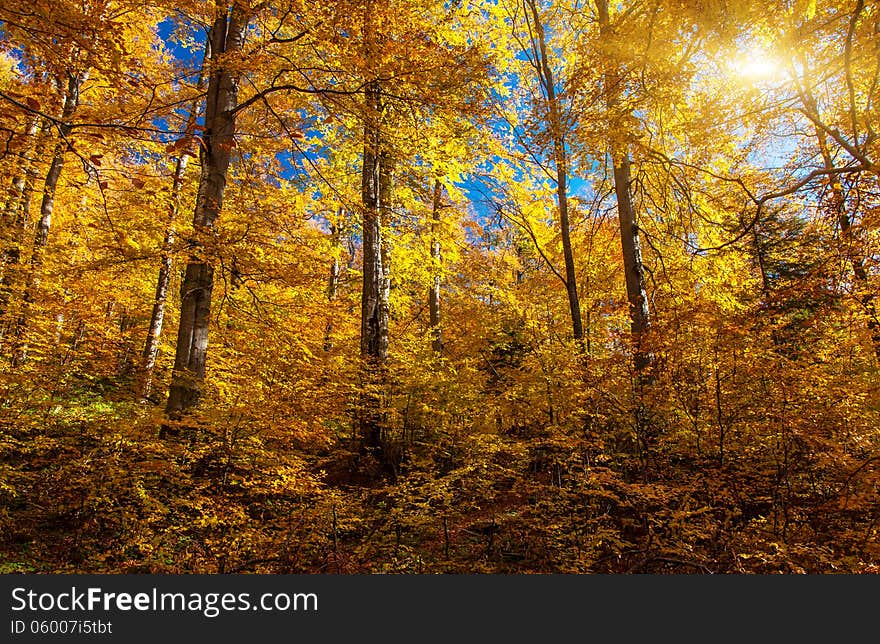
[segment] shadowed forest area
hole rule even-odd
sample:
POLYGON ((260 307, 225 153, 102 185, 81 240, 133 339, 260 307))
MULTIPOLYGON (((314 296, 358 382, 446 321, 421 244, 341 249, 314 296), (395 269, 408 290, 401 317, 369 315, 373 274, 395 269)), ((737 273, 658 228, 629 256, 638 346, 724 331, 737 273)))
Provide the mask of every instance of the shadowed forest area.
POLYGON ((0 0, 0 573, 880 573, 880 109, 880 5, 869 0, 351 0, 321 3, 300 0, 0 0))

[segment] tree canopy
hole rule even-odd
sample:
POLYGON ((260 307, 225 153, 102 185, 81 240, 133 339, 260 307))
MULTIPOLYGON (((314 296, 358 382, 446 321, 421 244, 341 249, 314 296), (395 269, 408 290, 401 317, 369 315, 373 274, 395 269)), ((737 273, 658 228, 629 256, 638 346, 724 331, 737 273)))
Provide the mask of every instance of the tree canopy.
POLYGON ((260 1, 0 0, 0 570, 48 572, 248 572, 877 573, 880 559, 880 303, 880 6, 864 0, 622 0, 424 0, 260 1))

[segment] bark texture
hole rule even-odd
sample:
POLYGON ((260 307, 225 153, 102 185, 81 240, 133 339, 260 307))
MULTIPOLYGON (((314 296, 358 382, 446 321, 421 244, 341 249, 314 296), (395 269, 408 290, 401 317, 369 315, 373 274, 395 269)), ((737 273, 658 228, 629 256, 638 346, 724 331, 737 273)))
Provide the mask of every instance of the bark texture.
MULTIPOLYGON (((651 321, 648 303, 638 224, 632 197, 632 178, 628 133, 620 131, 620 97, 622 92, 623 74, 614 60, 607 60, 604 78, 606 103, 609 115, 611 145, 610 150, 616 197, 630 321, 634 368, 640 382, 650 382, 655 356, 645 347, 645 338, 651 327, 651 321)), ((614 38, 614 32, 609 16, 607 0, 596 0, 601 34, 606 41, 614 38)))
POLYGON ((364 90, 365 102, 364 146, 362 176, 363 236, 363 270, 360 350, 364 368, 365 395, 362 405, 361 436, 364 447, 368 449, 380 448, 382 444, 382 420, 381 403, 389 341, 388 331, 390 314, 389 303, 390 279, 388 272, 389 253, 382 233, 383 215, 387 214, 391 175, 387 155, 383 145, 381 123, 383 109, 380 82, 375 80, 367 83, 364 90))
POLYGON ((440 315, 441 307, 440 289, 441 285, 440 267, 442 260, 442 248, 439 239, 439 232, 441 221, 441 211, 442 185, 440 181, 436 180, 434 185, 432 203, 432 215, 430 231, 431 235, 431 246, 430 253, 434 272, 428 294, 429 312, 429 317, 431 332, 432 349, 437 354, 441 354, 443 350, 441 319, 440 315))
POLYGON ((23 296, 22 307, 17 318, 14 331, 15 341, 12 361, 14 366, 21 364, 26 360, 28 349, 27 334, 31 307, 33 306, 42 276, 43 254, 48 241, 54 209, 55 195, 65 162, 65 155, 70 145, 69 139, 72 129, 71 120, 78 108, 82 84, 86 79, 86 74, 68 73, 61 114, 58 126, 59 137, 54 149, 45 179, 40 208, 40 217, 36 226, 29 269, 23 296))
POLYGON ((390 174, 386 166, 387 156, 383 150, 381 128, 381 91, 379 81, 370 81, 365 88, 366 112, 364 135, 364 156, 362 173, 363 233, 363 281, 361 327, 361 356, 369 362, 380 364, 386 362, 388 349, 388 330, 389 312, 386 269, 384 262, 388 253, 383 253, 382 216, 387 209, 387 204, 383 203, 383 196, 388 195, 390 174))
POLYGON ((140 386, 140 396, 145 399, 152 393, 153 375, 159 350, 159 346, 164 320, 173 264, 173 248, 175 240, 175 230, 174 225, 179 208, 180 189, 188 161, 187 156, 181 155, 176 162, 172 182, 171 205, 166 230, 162 244, 161 257, 149 326, 142 356, 142 370, 140 386))
POLYGON ((47 123, 38 134, 39 119, 35 117, 28 121, 25 134, 23 161, 21 172, 12 179, 11 190, 3 211, 2 224, 2 256, 0 256, 0 306, 0 346, 5 336, 8 322, 7 318, 15 291, 20 279, 21 246, 23 245, 29 218, 30 205, 37 176, 37 162, 44 152, 45 135, 49 125, 47 123))
POLYGON ((211 236, 215 221, 221 210, 234 140, 240 73, 234 65, 227 62, 241 51, 250 11, 242 4, 236 3, 216 17, 209 34, 211 51, 209 79, 205 107, 205 127, 200 148, 201 172, 193 218, 195 237, 191 244, 193 251, 188 260, 181 288, 181 305, 173 375, 166 410, 169 419, 178 420, 200 400, 205 378, 214 272, 209 250, 204 244, 211 236))

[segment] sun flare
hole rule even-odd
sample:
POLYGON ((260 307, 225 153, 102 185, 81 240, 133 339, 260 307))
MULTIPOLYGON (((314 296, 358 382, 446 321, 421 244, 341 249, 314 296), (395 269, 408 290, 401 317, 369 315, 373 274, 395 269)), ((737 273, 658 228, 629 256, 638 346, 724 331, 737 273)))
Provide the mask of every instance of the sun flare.
POLYGON ((729 64, 730 72, 735 76, 748 83, 766 81, 777 79, 782 76, 784 69, 780 61, 767 52, 756 50, 743 52, 731 60, 729 64))

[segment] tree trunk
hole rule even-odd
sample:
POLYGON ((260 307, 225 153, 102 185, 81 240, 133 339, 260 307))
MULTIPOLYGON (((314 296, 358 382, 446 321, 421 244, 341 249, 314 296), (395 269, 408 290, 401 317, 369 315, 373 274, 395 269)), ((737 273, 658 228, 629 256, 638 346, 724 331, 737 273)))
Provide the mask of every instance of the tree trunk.
MULTIPOLYGON (((338 287, 341 271, 340 263, 338 255, 340 244, 339 226, 343 216, 343 210, 340 208, 337 212, 337 220, 330 225, 331 239, 333 250, 333 255, 331 262, 328 279, 327 296, 327 300, 332 303, 337 299, 338 287)), ((324 339, 323 348, 326 353, 333 349, 333 321, 331 312, 331 316, 326 325, 324 339)))
POLYGON ((556 173, 558 212, 565 267, 565 285, 568 297, 572 325, 573 337, 582 345, 584 335, 577 284, 571 237, 567 195, 567 183, 568 161, 565 146, 565 130, 563 126, 559 101, 556 93, 555 82, 546 49, 546 38, 535 0, 527 0, 534 24, 537 43, 535 54, 539 62, 538 66, 541 85, 545 92, 551 137, 553 144, 556 173))
POLYGON ((22 173, 12 179, 12 190, 5 206, 2 219, 3 243, 1 262, 2 277, 0 277, 0 346, 2 344, 7 326, 6 318, 19 277, 21 250, 29 218, 30 205, 37 176, 37 161, 44 153, 45 135, 49 125, 46 121, 38 133, 39 119, 35 117, 29 121, 25 136, 25 146, 26 152, 22 173))
POLYGON ((11 179, 11 189, 3 210, 2 221, 3 243, 3 256, 0 260, 5 263, 8 247, 13 243, 17 233, 16 223, 20 218, 20 213, 29 167, 35 160, 28 155, 28 150, 34 146, 40 120, 35 116, 28 119, 23 137, 21 158, 23 163, 18 169, 19 173, 11 179))
MULTIPOLYGON (((210 32, 211 63, 205 110, 205 127, 200 148, 201 172, 193 218, 195 233, 191 246, 194 250, 188 261, 181 289, 181 305, 174 367, 166 411, 170 420, 178 420, 199 401, 205 377, 213 281, 213 266, 204 247, 204 238, 210 236, 221 209, 234 140, 238 89, 240 71, 223 67, 224 55, 240 51, 249 19, 245 5, 237 3, 216 17, 210 32)), ((169 430, 163 427, 162 436, 169 430)))
POLYGON ((378 80, 372 80, 365 85, 365 99, 364 152, 362 174, 363 232, 363 271, 361 329, 361 354, 364 364, 368 389, 361 422, 362 439, 366 448, 377 448, 381 446, 381 409, 379 391, 382 385, 384 368, 388 353, 389 295, 389 280, 386 274, 387 250, 383 242, 382 225, 387 206, 383 199, 389 195, 390 172, 387 166, 387 156, 383 149, 381 129, 381 88, 378 80))
POLYGON ((440 295, 441 280, 440 269, 442 258, 439 237, 439 231, 441 220, 441 207, 442 185, 439 179, 434 182, 432 209, 432 217, 430 230, 431 238, 431 246, 430 253, 433 272, 432 280, 428 295, 429 305, 429 318, 431 331, 432 349, 438 355, 442 353, 443 349, 440 309, 441 304, 440 295))
POLYGON ((635 369, 637 374, 646 375, 653 362, 653 355, 644 348, 643 340, 645 335, 650 329, 650 316, 647 298, 638 227, 631 196, 631 179, 630 160, 628 154, 619 152, 619 157, 612 151, 612 162, 614 169, 614 179, 618 210, 627 297, 629 305, 635 369))
POLYGON ((28 348, 26 335, 31 307, 34 303, 42 275, 43 253, 48 242, 57 187, 64 165, 65 154, 70 144, 69 137, 73 127, 70 121, 78 106, 81 87, 87 75, 68 73, 67 86, 64 97, 62 111, 58 127, 59 135, 45 180, 40 209, 40 216, 35 233, 29 271, 23 296, 22 307, 17 318, 14 331, 15 341, 13 352, 13 366, 21 365, 26 359, 28 348))
POLYGON ((142 370, 140 388, 140 397, 148 398, 152 390, 152 380, 159 348, 159 343, 163 325, 168 292, 172 271, 175 234, 174 226, 179 208, 180 187, 188 162, 187 155, 181 155, 176 162, 172 182, 171 205, 165 234, 162 242, 161 259, 148 331, 142 355, 142 370))
POLYGON ((383 363, 387 360, 388 342, 388 307, 383 260, 382 216, 385 206, 381 198, 384 191, 383 180, 387 174, 383 164, 385 156, 381 148, 381 135, 379 123, 381 109, 379 81, 370 81, 365 88, 367 118, 364 134, 364 158, 362 172, 362 199, 364 210, 363 233, 363 282, 361 328, 361 355, 370 362, 383 363))
MULTIPOLYGON (((191 140, 194 134, 198 113, 198 105, 195 101, 188 115, 184 130, 184 148, 176 160, 171 189, 171 200, 166 227, 161 249, 161 257, 149 327, 142 355, 140 386, 140 396, 145 399, 149 397, 152 391, 154 370, 157 359, 173 265, 173 249, 176 235, 175 227, 180 208, 180 199, 183 181, 191 151, 191 140)), ((210 52, 210 38, 206 44, 205 54, 197 83, 199 91, 204 87, 203 74, 210 52)))
MULTIPOLYGON (((650 382, 654 356, 644 345, 645 337, 651 326, 638 226, 631 191, 631 165, 626 134, 611 132, 611 156, 625 274, 625 281, 631 325, 631 338, 633 349, 634 368, 640 382, 650 382)), ((606 61, 607 70, 604 75, 606 99, 610 123, 620 122, 616 113, 619 103, 621 77, 614 61, 606 61)), ((609 16, 607 0, 596 0, 602 38, 610 38, 614 35, 609 16)))

